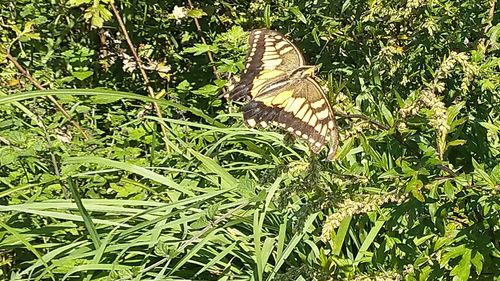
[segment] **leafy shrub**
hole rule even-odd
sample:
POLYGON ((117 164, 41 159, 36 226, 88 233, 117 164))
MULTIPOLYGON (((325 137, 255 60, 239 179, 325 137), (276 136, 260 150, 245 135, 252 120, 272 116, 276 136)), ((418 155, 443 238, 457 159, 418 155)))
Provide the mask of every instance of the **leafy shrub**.
POLYGON ((192 6, 181 1, 71 1, 7 0, 1 3, 0 54, 1 69, 0 82, 0 276, 6 279, 157 279, 356 280, 436 280, 498 279, 500 275, 499 213, 500 163, 500 61, 498 57, 500 29, 495 1, 410 0, 406 1, 199 1, 192 6), (281 31, 300 47, 311 63, 320 66, 317 76, 328 89, 341 131, 341 146, 334 162, 323 162, 324 155, 312 156, 303 142, 289 140, 279 131, 245 129, 237 106, 218 99, 229 77, 242 72, 247 30, 266 27, 281 31), (116 13, 123 17, 124 26, 141 60, 148 84, 144 79, 116 13))

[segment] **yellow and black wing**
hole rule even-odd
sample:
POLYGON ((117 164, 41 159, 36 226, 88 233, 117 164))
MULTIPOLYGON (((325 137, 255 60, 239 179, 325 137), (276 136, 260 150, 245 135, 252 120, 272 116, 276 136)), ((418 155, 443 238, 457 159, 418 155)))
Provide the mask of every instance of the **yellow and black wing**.
POLYGON ((278 32, 266 29, 258 29, 250 31, 248 42, 249 48, 247 53, 245 69, 239 80, 230 89, 224 96, 233 100, 239 100, 243 98, 250 99, 258 94, 259 90, 266 84, 276 80, 282 79, 299 67, 305 64, 304 59, 300 51, 291 42, 278 32))
POLYGON ((282 127, 292 134, 305 140, 313 153, 318 154, 327 142, 331 142, 331 148, 328 155, 329 160, 333 159, 338 143, 338 134, 336 122, 330 106, 320 85, 311 77, 294 80, 280 88, 273 89, 253 99, 242 107, 245 123, 250 127, 261 127, 265 128, 271 125, 282 127))
POLYGON ((270 125, 280 126, 296 136, 305 139, 308 143, 311 150, 317 155, 327 142, 331 142, 331 148, 328 159, 333 157, 338 144, 338 132, 333 112, 321 87, 314 79, 310 70, 314 70, 314 66, 307 66, 300 51, 280 33, 265 29, 258 29, 250 32, 249 39, 249 50, 247 54, 245 69, 239 81, 229 90, 225 96, 233 100, 238 100, 245 98, 249 101, 242 109, 246 124, 250 127, 266 127, 270 125))

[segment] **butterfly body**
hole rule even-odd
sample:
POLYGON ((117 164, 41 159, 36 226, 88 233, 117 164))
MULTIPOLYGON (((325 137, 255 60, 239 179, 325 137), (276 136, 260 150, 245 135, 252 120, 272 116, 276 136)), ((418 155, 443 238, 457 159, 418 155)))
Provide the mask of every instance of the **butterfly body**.
POLYGON ((315 65, 307 65, 299 49, 278 32, 266 29, 258 29, 250 32, 249 39, 249 49, 246 59, 245 70, 241 76, 240 81, 231 88, 225 96, 233 100, 245 99, 249 102, 242 107, 245 123, 250 127, 267 127, 271 125, 282 127, 294 135, 307 141, 312 152, 318 154, 328 141, 332 145, 327 159, 333 158, 338 142, 338 133, 334 115, 322 88, 314 79, 315 65))

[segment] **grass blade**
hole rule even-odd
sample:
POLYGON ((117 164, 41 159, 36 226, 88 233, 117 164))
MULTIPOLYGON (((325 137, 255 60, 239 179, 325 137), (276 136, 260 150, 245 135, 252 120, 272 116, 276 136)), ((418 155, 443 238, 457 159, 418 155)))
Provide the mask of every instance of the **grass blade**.
POLYGON ((71 177, 67 178, 68 185, 79 211, 83 219, 84 224, 87 229, 88 232, 90 237, 94 244, 95 249, 99 249, 100 247, 100 240, 96 229, 89 214, 85 208, 77 191, 73 181, 71 177))

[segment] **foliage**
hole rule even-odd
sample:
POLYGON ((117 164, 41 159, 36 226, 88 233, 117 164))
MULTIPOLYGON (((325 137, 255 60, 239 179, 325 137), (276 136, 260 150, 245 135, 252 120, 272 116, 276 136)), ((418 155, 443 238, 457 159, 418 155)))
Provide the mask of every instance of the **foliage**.
POLYGON ((329 1, 194 1, 195 8, 181 1, 3 0, 0 7, 0 276, 7 280, 113 279, 282 280, 460 280, 475 279, 492 280, 500 278, 499 206, 500 172, 500 102, 499 15, 496 1, 407 0, 329 1), (323 162, 324 154, 312 156, 304 143, 288 139, 280 131, 246 129, 236 106, 218 99, 228 78, 242 72, 247 30, 266 26, 284 33, 301 48, 310 62, 319 66, 318 76, 327 88, 341 129, 341 147, 334 162, 323 162), (150 94, 112 8, 115 4, 145 69, 154 97, 150 94), (49 99, 55 98, 92 137, 87 140, 49 99), (47 90, 41 91, 12 63, 13 59, 47 90), (162 115, 157 114, 153 101, 159 105, 162 115))

